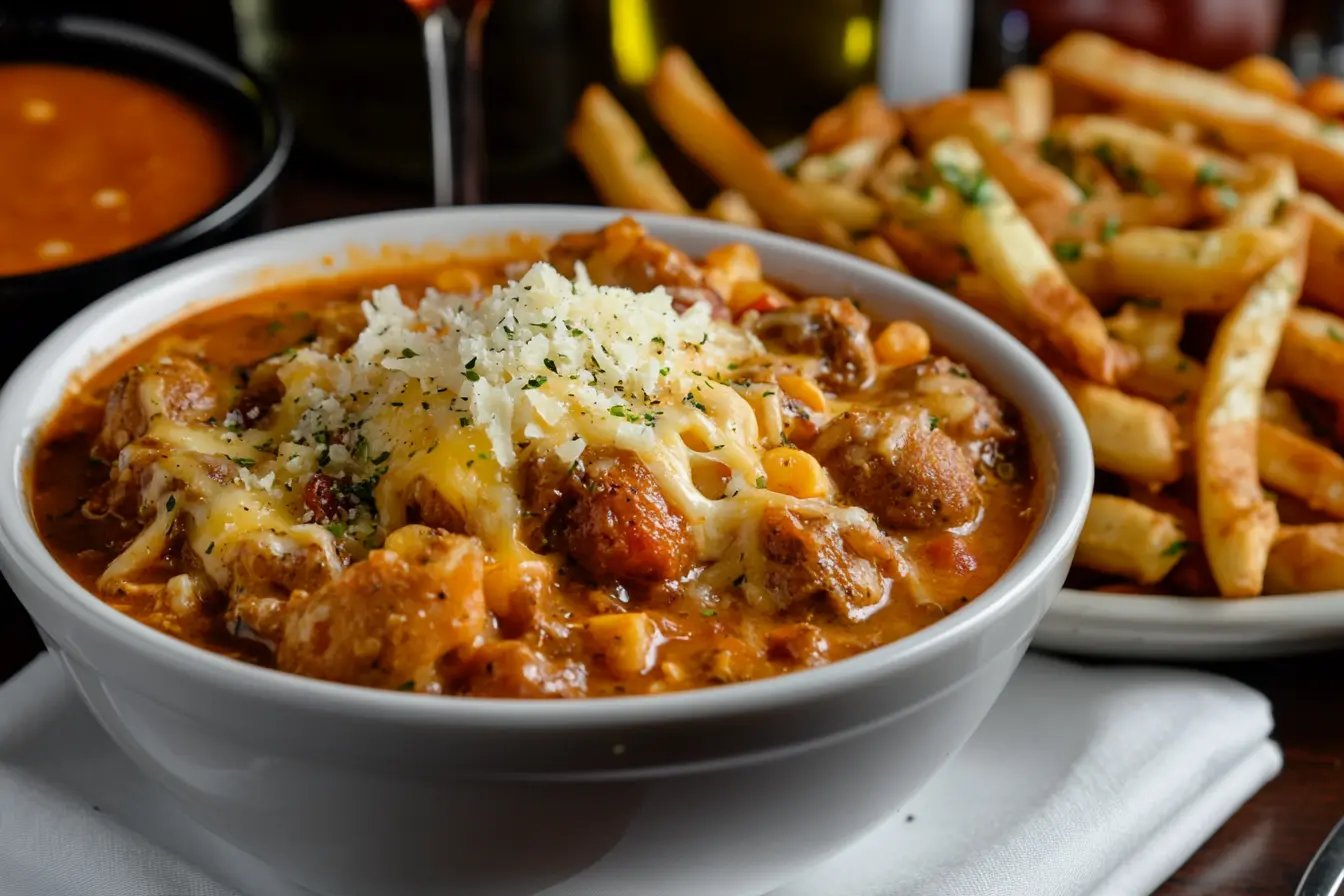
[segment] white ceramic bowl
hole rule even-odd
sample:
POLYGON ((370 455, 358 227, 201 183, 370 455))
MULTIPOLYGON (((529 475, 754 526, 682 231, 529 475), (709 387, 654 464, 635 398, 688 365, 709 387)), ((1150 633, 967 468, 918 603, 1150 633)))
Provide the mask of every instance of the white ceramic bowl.
POLYGON ((98 720, 138 765, 177 796, 200 823, 299 883, 328 896, 419 896, 423 894, 762 894, 836 853, 897 809, 969 738, 1002 690, 1065 576, 1087 508, 1093 472, 1088 436, 1070 399, 1044 366, 999 328, 929 287, 853 257, 776 235, 687 218, 639 216, 655 234, 695 254, 735 239, 755 245, 770 276, 811 293, 854 296, 877 315, 915 319, 1023 412, 1047 507, 1021 557, 996 585, 966 607, 909 638, 837 664, 768 680, 679 694, 563 702, 525 702, 401 694, 336 685, 249 666, 191 647, 129 619, 82 590, 49 556, 35 533, 24 491, 35 434, 57 405, 68 381, 95 354, 201 300, 229 297, 254 288, 256 271, 342 254, 348 247, 456 242, 483 234, 592 230, 615 219, 612 210, 547 207, 486 207, 374 215, 278 232, 208 252, 136 281, 91 306, 44 342, 0 392, 0 454, 9 466, 0 484, 0 567, 98 720))

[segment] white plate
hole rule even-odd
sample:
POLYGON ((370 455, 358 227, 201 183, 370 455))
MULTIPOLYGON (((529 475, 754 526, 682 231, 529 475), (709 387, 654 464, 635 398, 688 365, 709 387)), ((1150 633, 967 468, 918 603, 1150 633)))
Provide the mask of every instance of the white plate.
MULTIPOLYGON (((1033 647, 1072 654, 1119 658, 1170 660, 1223 660, 1301 654, 1344 646, 1344 591, 1238 600, 1133 595, 1065 589, 1057 598, 1039 626, 1033 641, 1033 647)), ((797 164, 805 153, 805 140, 797 138, 775 148, 770 155, 781 169, 797 164)))
POLYGON ((1032 646, 1067 653, 1110 657, 1173 660, 1225 660, 1297 654, 1344 646, 1344 591, 1244 599, 1195 598, 1129 595, 1066 589, 1058 596, 1037 630, 1032 646))

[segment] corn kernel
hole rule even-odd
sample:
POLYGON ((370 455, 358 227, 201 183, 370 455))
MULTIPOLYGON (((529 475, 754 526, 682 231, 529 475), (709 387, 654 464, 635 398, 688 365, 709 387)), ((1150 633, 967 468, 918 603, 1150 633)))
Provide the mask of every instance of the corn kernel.
POLYGON ((468 268, 448 268, 437 275, 435 279, 435 288, 444 293, 469 295, 478 291, 481 286, 481 280, 478 273, 468 268))
POLYGON ((874 351, 879 362, 896 367, 908 366, 924 360, 929 355, 931 348, 930 338, 925 330, 917 324, 906 321, 898 321, 890 324, 885 328, 874 343, 874 351))
POLYGON ((734 243, 718 247, 708 252, 705 256, 703 266, 706 283, 723 297, 729 296, 737 283, 752 281, 760 281, 762 276, 762 266, 759 256, 751 246, 741 243, 734 243))
POLYGON ((767 282, 759 281, 743 281, 735 284, 726 299, 729 309, 735 319, 748 310, 768 311, 788 306, 793 303, 792 299, 780 290, 767 282))
POLYGON ((827 409, 827 399, 817 383, 806 377, 794 374, 783 374, 777 377, 779 387, 791 397, 801 402, 810 409, 823 414, 827 409))
POLYGON ((797 448, 781 447, 768 450, 761 459, 766 476, 766 485, 770 490, 800 498, 819 498, 829 493, 829 482, 818 461, 809 454, 797 448))
POLYGON ((589 637, 593 640, 595 647, 603 653, 606 663, 613 673, 624 676, 641 675, 653 668, 657 661, 658 647, 662 639, 656 623, 648 614, 640 612, 602 614, 591 617, 586 626, 589 637))

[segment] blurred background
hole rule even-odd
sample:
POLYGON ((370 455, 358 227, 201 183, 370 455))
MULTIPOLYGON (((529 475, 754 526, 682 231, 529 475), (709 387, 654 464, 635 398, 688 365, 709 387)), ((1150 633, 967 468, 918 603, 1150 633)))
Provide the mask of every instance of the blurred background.
MULTIPOLYGON (((799 134, 813 117, 854 87, 880 76, 884 89, 905 99, 964 86, 992 85, 1008 66, 1030 60, 1063 33, 1078 27, 1097 29, 1156 52, 1217 69, 1253 52, 1271 52, 1287 61, 1303 81, 1322 73, 1344 74, 1344 4, 1318 0, 1127 0, 1123 3, 1062 0, 496 0, 485 21, 483 81, 489 168, 489 200, 591 200, 584 180, 564 148, 564 131, 580 91, 588 81, 604 81, 636 117, 649 124, 639 91, 662 48, 675 43, 687 48, 733 109, 769 146, 799 134)), ((297 119, 299 167, 417 196, 430 179, 428 100, 419 24, 408 3, 397 0, 46 0, 39 8, 123 18, 177 34, 226 58, 242 60, 275 83, 297 119)), ((694 203, 709 197, 711 186, 649 127, 653 148, 694 203)))

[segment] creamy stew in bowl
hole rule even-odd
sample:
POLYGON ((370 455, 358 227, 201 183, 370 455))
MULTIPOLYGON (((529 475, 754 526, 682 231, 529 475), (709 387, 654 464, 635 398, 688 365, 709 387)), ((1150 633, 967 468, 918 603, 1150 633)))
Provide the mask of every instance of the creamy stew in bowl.
POLYGON ((919 630, 976 598, 1015 560, 1040 510, 1032 464, 1015 412, 961 362, 939 355, 913 322, 874 323, 848 298, 796 296, 771 283, 749 246, 727 245, 696 262, 628 220, 502 257, 288 285, 191 313, 135 344, 74 390, 43 434, 32 476, 31 501, 43 540, 69 574, 108 604, 156 629, 217 652, 301 675, 385 689, 489 697, 574 697, 663 692, 755 679, 840 660, 919 630))

